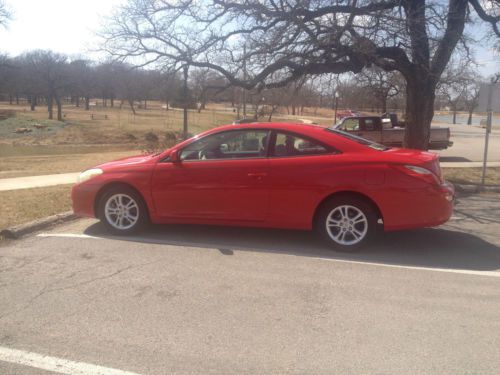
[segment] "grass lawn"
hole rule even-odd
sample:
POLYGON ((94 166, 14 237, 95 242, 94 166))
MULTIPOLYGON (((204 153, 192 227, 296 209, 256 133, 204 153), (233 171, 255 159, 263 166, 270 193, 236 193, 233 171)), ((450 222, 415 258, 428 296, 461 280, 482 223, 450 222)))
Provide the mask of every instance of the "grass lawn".
POLYGON ((32 220, 41 218, 70 210, 71 210, 71 200, 70 195, 71 185, 62 185, 60 186, 16 190, 0 192, 0 211, 3 215, 0 215, 0 229, 4 229, 8 227, 28 222, 32 220))
MULTIPOLYGON (((482 172, 482 168, 444 168, 442 169, 445 179, 453 183, 462 184, 480 184, 482 172)), ((486 185, 500 185, 500 168, 496 168, 487 168, 486 177, 485 181, 486 185)))

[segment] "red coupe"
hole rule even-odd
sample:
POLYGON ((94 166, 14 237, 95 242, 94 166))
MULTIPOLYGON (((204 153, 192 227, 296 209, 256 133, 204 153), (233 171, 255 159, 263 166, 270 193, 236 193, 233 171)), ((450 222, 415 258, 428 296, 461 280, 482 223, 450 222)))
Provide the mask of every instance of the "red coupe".
POLYGON ((443 180, 437 154, 407 149, 389 148, 343 132, 318 126, 298 124, 255 124, 229 125, 207 131, 183 142, 159 154, 133 157, 103 164, 82 173, 72 192, 74 212, 79 215, 98 218, 114 233, 133 233, 148 223, 177 223, 286 228, 307 230, 314 229, 332 245, 338 248, 351 249, 367 242, 379 228, 389 231, 440 225, 449 219, 453 208, 454 188, 443 180))

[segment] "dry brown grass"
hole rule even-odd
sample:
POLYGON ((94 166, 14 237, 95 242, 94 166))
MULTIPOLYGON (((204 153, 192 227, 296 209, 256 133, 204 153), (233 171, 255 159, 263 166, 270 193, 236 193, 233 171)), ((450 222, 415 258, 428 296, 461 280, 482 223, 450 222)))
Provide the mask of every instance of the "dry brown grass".
POLYGON ((54 155, 21 156, 5 157, 0 159, 0 178, 6 178, 52 174, 74 172, 78 172, 108 161, 114 160, 125 157, 140 154, 137 149, 132 151, 110 152, 98 153, 54 155))
MULTIPOLYGON (((47 112, 45 106, 38 106, 35 111, 30 111, 28 105, 10 105, 6 103, 0 103, 0 110, 15 110, 17 115, 9 130, 1 135, 1 142, 5 143, 23 145, 97 145, 108 144, 135 147, 143 143, 145 134, 152 131, 161 137, 165 132, 181 132, 183 120, 183 110, 175 109, 165 110, 160 102, 149 102, 147 109, 137 109, 135 116, 127 104, 120 108, 117 102, 114 108, 109 107, 93 106, 86 112, 82 106, 78 108, 73 105, 63 105, 64 122, 46 122, 47 112), (35 121, 42 122, 49 125, 50 130, 35 130, 31 133, 20 135, 16 135, 11 132, 17 120, 20 127, 29 126, 30 122, 35 121)), ((226 103, 213 103, 200 113, 195 110, 190 110, 188 114, 189 133, 196 134, 208 129, 233 122, 236 118, 236 112, 226 103)), ((284 109, 273 116, 272 121, 296 121, 300 119, 307 119, 323 125, 332 125, 332 110, 326 109, 315 109, 305 108, 303 115, 289 116, 284 109)), ((269 116, 261 116, 258 121, 266 122, 269 116)), ((249 109, 248 118, 254 113, 249 109)))
MULTIPOLYGON (((481 180, 482 170, 481 168, 443 168, 443 173, 446 179, 452 183, 465 184, 480 184, 481 180)), ((500 168, 488 168, 487 170, 485 183, 488 185, 500 185, 500 168)))
POLYGON ((48 187, 7 191, 0 192, 0 211, 3 215, 0 215, 0 229, 24 223, 51 215, 67 211, 71 209, 71 202, 70 193, 71 185, 62 185, 60 186, 48 187))
MULTIPOLYGON (((137 109, 135 116, 128 106, 102 107, 91 107, 90 111, 85 111, 83 107, 78 108, 72 105, 63 106, 64 121, 60 125, 61 129, 55 128, 59 125, 55 122, 53 131, 35 131, 26 135, 16 136, 12 135, 12 139, 19 144, 94 144, 117 144, 136 143, 142 141, 145 134, 152 131, 160 135, 165 132, 182 130, 183 114, 180 109, 171 109, 167 111, 161 107, 160 102, 151 102, 146 109, 137 109)), ((213 110, 206 110, 199 113, 193 109, 188 112, 189 131, 195 134, 214 127, 230 123, 235 120, 235 114, 230 112, 221 112, 213 110)), ((38 106, 35 111, 30 111, 27 106, 19 106, 2 103, 0 109, 16 109, 18 121, 33 119, 39 121, 46 119, 47 115, 46 107, 38 106)))

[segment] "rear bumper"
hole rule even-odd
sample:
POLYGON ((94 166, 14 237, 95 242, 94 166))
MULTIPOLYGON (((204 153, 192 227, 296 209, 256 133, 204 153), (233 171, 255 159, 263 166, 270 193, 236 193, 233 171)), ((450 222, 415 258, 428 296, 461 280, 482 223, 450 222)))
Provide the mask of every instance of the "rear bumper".
MULTIPOLYGON (((423 189, 411 192, 411 202, 408 203, 405 215, 397 214, 384 217, 384 231, 392 231, 438 226, 448 221, 453 214, 453 210, 455 198, 455 191, 454 187, 451 183, 445 182, 443 184, 429 189, 423 189)), ((399 210, 404 209, 400 205, 399 210)))

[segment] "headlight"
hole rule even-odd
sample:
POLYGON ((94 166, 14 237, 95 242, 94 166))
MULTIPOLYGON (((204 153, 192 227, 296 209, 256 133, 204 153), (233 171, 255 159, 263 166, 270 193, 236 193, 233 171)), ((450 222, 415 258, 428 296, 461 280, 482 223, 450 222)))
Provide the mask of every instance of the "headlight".
POLYGON ((77 180, 77 183, 81 183, 86 181, 97 176, 102 174, 103 173, 102 169, 96 168, 92 169, 90 169, 85 171, 80 174, 77 180))

